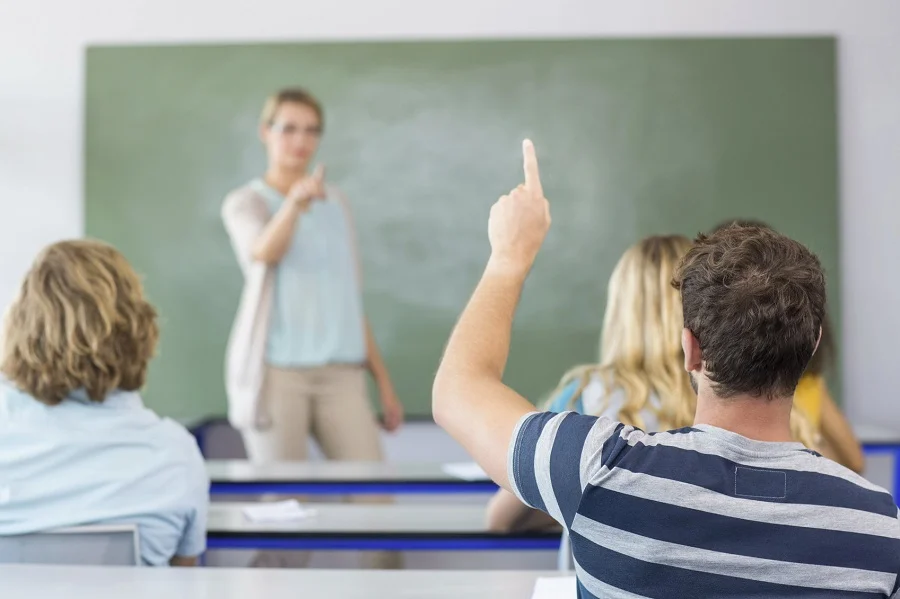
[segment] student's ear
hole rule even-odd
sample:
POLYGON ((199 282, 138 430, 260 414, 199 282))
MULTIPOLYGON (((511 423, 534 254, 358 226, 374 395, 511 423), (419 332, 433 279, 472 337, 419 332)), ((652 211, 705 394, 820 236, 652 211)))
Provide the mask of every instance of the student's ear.
POLYGON ((702 356, 698 340, 688 328, 683 328, 682 335, 682 346, 685 358, 685 362, 684 367, 687 372, 700 372, 702 369, 702 356))
POLYGON ((267 145, 268 136, 270 132, 270 125, 267 123, 262 123, 259 127, 258 132, 258 136, 263 145, 267 145))

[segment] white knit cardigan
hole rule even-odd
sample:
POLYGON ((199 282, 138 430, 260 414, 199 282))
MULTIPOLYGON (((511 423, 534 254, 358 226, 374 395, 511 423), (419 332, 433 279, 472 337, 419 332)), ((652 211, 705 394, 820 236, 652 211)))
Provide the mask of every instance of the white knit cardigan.
POLYGON ((244 277, 244 285, 238 309, 228 342, 225 359, 225 384, 228 403, 228 420, 237 429, 264 429, 271 426, 270 416, 260 404, 265 372, 265 355, 269 323, 273 303, 274 269, 266 264, 253 260, 252 253, 254 243, 271 217, 265 199, 250 187, 243 187, 229 194, 223 203, 222 217, 244 277))
MULTIPOLYGON (((266 346, 270 319, 273 308, 274 280, 274 267, 253 259, 253 246, 271 217, 266 200, 248 184, 232 192, 226 198, 222 207, 222 217, 244 277, 244 285, 238 309, 228 342, 225 360, 225 379, 229 422, 236 429, 265 429, 271 426, 271 416, 261 402, 265 373, 266 346)), ((356 258, 357 274, 361 288, 362 282, 354 220, 346 198, 338 188, 328 185, 327 195, 339 201, 345 212, 350 232, 349 242, 356 258)))

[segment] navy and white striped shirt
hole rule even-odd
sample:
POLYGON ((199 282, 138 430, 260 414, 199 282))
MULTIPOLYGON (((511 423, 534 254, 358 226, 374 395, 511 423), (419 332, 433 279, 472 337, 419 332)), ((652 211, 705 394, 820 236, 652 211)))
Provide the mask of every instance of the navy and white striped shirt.
POLYGON ((637 599, 642 598, 872 598, 899 597, 900 531, 897 506, 888 492, 796 443, 757 442, 725 430, 706 425, 653 434, 607 419, 568 413, 530 413, 518 424, 509 453, 509 478, 516 495, 530 506, 547 512, 569 530, 581 598, 637 599))

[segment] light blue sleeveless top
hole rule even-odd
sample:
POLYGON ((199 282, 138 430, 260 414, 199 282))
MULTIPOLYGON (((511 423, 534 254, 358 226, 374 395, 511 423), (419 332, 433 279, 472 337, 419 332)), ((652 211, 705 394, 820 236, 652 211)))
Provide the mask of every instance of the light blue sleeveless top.
MULTIPOLYGON (((367 360, 361 294, 351 233, 344 208, 336 198, 313 202, 310 209, 300 217, 289 249, 275 269, 274 302, 267 341, 266 362, 277 367, 313 367, 331 364, 361 364, 367 360)), ((276 214, 284 200, 282 194, 259 179, 250 183, 266 200, 271 214, 276 214)))
MULTIPOLYGON (((611 393, 607 393, 602 379, 594 374, 579 396, 574 397, 581 381, 575 380, 570 383, 560 391, 548 404, 546 411, 559 413, 566 411, 573 411, 583 414, 606 417, 615 420, 619 420, 619 413, 627 399, 624 392, 621 388, 614 389, 611 393)), ((657 414, 651 409, 644 409, 641 414, 647 432, 655 432, 661 430, 657 414)), ((656 394, 652 393, 648 400, 654 408, 659 409, 661 402, 656 394)))

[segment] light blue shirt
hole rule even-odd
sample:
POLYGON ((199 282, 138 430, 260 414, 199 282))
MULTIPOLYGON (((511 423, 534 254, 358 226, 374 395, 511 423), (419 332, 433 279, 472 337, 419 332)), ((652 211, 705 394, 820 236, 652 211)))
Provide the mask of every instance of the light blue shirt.
POLYGON ((574 380, 563 388, 549 403, 546 411, 557 413, 568 411, 574 411, 583 414, 585 413, 582 394, 575 398, 573 403, 573 398, 580 384, 578 380, 574 380))
MULTIPOLYGON (((361 293, 352 237, 345 209, 339 200, 331 197, 325 200, 313 202, 309 210, 300 217, 289 249, 275 269, 274 302, 267 341, 266 362, 278 367, 315 367, 330 364, 360 364, 366 361, 366 347, 361 293)), ((261 180, 256 180, 250 185, 266 199, 270 211, 273 215, 281 207, 284 197, 261 180)))
MULTIPOLYGON (((550 402, 547 407, 547 411, 558 413, 570 411, 618 420, 619 414, 627 399, 624 391, 620 388, 615 388, 612 392, 608 393, 601 377, 595 374, 590 379, 578 396, 573 398, 580 385, 580 381, 574 380, 561 390, 550 402)), ((649 399, 650 406, 643 410, 641 414, 646 430, 652 432, 660 430, 658 417, 654 409, 659 410, 661 402, 655 393, 651 393, 649 399)))
POLYGON ((141 557, 146 565, 165 566, 173 556, 197 556, 205 550, 209 482, 202 457, 193 437, 180 425, 145 408, 137 392, 113 392, 101 403, 89 402, 83 392, 76 392, 56 406, 47 406, 15 388, 8 381, 0 380, 0 535, 22 534, 55 528, 91 524, 137 524, 139 532, 141 557))

